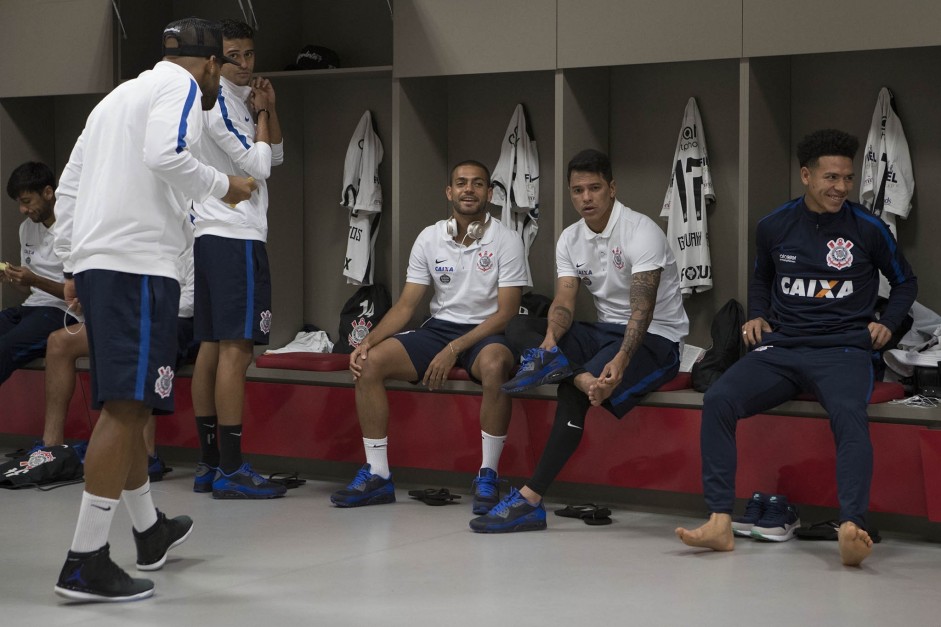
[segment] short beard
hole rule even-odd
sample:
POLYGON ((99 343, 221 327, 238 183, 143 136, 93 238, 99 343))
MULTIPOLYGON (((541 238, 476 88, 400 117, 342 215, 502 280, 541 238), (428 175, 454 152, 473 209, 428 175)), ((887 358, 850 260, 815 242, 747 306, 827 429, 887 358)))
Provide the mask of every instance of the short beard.
POLYGON ((203 111, 209 111, 213 109, 216 103, 217 99, 218 92, 211 94, 202 93, 201 98, 201 106, 203 111))

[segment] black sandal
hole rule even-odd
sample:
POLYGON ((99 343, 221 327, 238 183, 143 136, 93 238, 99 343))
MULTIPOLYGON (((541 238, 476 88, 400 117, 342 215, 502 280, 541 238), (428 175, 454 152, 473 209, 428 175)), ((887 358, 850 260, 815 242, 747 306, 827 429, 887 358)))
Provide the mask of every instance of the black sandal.
POLYGON ((571 505, 561 509, 555 510, 555 514, 562 517, 576 518, 580 519, 588 525, 595 526, 600 526, 612 524, 612 519, 610 518, 611 510, 605 507, 600 507, 592 503, 578 505, 571 505))
POLYGON ((451 494, 449 490, 445 488, 436 489, 431 488, 420 490, 412 490, 408 492, 409 496, 421 501, 426 504, 432 506, 442 506, 461 498, 461 495, 451 494))

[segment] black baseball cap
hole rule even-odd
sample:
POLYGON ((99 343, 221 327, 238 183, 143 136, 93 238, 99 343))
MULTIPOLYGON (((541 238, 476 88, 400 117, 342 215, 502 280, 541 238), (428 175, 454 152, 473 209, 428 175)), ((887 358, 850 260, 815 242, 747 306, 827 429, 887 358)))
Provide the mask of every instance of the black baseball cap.
POLYGON ((190 17, 172 22, 165 27, 162 37, 163 56, 197 57, 206 58, 214 56, 224 63, 239 65, 237 61, 223 54, 223 31, 221 23, 194 17, 190 17))

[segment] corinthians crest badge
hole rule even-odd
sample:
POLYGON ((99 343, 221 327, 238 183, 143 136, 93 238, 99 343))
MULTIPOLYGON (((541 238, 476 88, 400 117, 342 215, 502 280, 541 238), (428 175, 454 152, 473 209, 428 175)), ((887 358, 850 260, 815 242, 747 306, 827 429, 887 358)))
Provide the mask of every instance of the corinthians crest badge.
POLYGON ((850 251, 854 245, 851 241, 838 238, 835 240, 830 240, 827 244, 829 251, 826 258, 827 265, 833 268, 840 270, 850 267, 853 262, 853 256, 850 251))
POLYGON ((351 322, 352 330, 348 336, 349 345, 354 348, 358 347, 368 334, 372 327, 373 326, 371 321, 367 321, 362 317, 351 322))
POLYGON ((155 383, 155 393, 159 395, 162 398, 166 398, 171 394, 174 375, 173 367, 169 366, 165 366, 158 368, 158 376, 155 383))

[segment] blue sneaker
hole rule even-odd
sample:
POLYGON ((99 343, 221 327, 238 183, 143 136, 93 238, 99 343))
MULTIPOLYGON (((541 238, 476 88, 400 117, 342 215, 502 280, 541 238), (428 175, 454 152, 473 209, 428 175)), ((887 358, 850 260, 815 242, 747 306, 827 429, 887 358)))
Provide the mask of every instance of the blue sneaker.
POLYGON ((573 370, 568 360, 557 346, 547 350, 539 348, 528 349, 524 352, 519 369, 516 376, 501 387, 502 391, 509 394, 520 392, 542 385, 556 383, 572 375, 573 370))
POLYGON ((392 503, 396 500, 392 477, 384 478, 371 473, 371 466, 367 462, 357 473, 352 482, 343 489, 333 493, 330 498, 332 503, 338 507, 354 507, 392 503))
POLYGON ((768 496, 759 492, 755 492, 749 501, 747 502, 744 515, 740 517, 733 518, 732 523, 732 530, 735 535, 749 537, 751 536, 751 531, 759 521, 764 516, 768 500, 768 496))
POLYGON ((768 500, 764 514, 751 530, 751 536, 757 539, 778 542, 790 540, 795 534, 796 529, 800 527, 800 520, 796 506, 789 504, 786 497, 782 495, 771 495, 768 500))
POLYGON ((482 515, 486 514, 500 501, 499 486, 499 479, 497 473, 493 470, 489 468, 481 468, 478 475, 473 481, 474 495, 472 505, 472 510, 475 515, 482 515))
POLYGON ((88 445, 88 441, 81 441, 71 445, 73 449, 78 455, 83 464, 86 454, 88 445))
POLYGON ((542 502, 535 506, 529 504, 519 491, 513 488, 510 493, 484 516, 473 519, 470 523, 471 530, 480 533, 499 533, 521 531, 542 530, 546 528, 546 511, 542 502))
POLYGON ((217 469, 212 485, 212 494, 214 499, 266 499, 282 497, 286 492, 286 486, 269 481, 256 472, 252 470, 248 462, 244 462, 237 470, 230 474, 223 473, 221 469, 217 469))
POLYGON ((213 482, 218 468, 210 466, 203 462, 199 462, 196 467, 194 481, 193 491, 199 493, 209 493, 213 491, 213 482))
POLYGON ((166 466, 164 462, 157 455, 151 456, 148 455, 148 470, 149 480, 152 482, 162 481, 164 475, 172 471, 171 467, 166 466))

